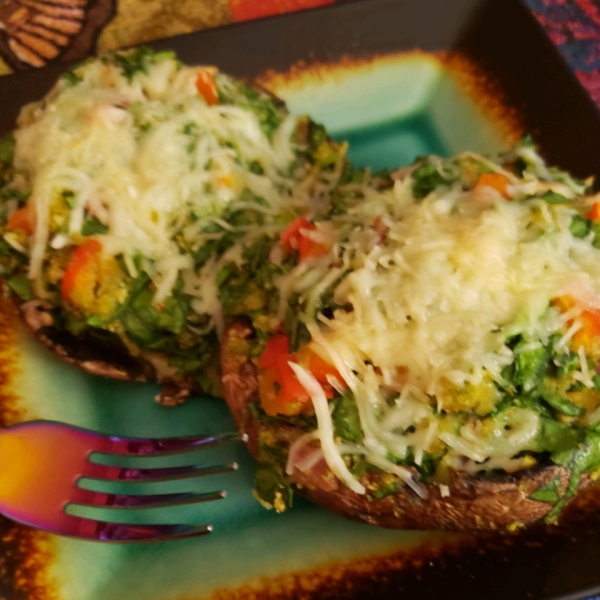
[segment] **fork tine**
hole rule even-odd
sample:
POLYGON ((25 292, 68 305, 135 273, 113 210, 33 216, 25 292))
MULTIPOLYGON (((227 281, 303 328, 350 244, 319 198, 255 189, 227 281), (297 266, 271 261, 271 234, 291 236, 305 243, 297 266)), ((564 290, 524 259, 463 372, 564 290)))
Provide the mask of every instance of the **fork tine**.
POLYGON ((158 508, 205 502, 226 498, 226 491, 217 491, 205 493, 193 493, 189 492, 183 493, 151 494, 144 495, 134 494, 111 494, 79 488, 70 502, 66 504, 65 509, 70 506, 101 507, 125 509, 158 508))
POLYGON ((240 436, 236 433, 225 433, 212 436, 207 435, 167 438, 135 438, 95 435, 96 441, 93 445, 95 449, 92 455, 96 453, 141 456, 149 455, 154 456, 161 456, 187 452, 193 450, 210 448, 216 446, 240 441, 240 436))
POLYGON ((159 541, 170 541, 209 534, 213 529, 212 525, 185 525, 179 524, 175 525, 159 524, 129 524, 101 521, 70 515, 66 515, 69 517, 57 533, 77 538, 98 541, 121 543, 129 543, 159 541))
POLYGON ((150 482, 160 482, 219 474, 237 470, 239 465, 235 462, 223 465, 203 466, 192 465, 188 466, 149 468, 137 468, 119 467, 88 462, 85 467, 82 476, 86 478, 103 481, 150 482))

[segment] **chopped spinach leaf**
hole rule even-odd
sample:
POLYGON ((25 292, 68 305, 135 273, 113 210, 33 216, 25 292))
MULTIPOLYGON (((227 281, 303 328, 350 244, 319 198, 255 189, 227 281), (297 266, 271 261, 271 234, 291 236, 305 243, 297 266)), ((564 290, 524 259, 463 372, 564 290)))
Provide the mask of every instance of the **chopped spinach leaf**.
POLYGON ((555 521, 569 499, 576 494, 583 474, 594 470, 600 467, 600 434, 593 432, 588 432, 584 441, 579 444, 574 450, 566 450, 552 454, 551 458, 555 463, 564 467, 570 470, 571 474, 567 488, 558 502, 556 502, 546 517, 546 521, 551 523, 555 521))
POLYGON ((349 442, 360 443, 364 437, 364 433, 361 426, 358 408, 354 399, 352 392, 348 391, 337 401, 332 417, 335 433, 344 440, 349 442))
POLYGON ((275 466, 262 464, 258 468, 255 475, 255 492, 260 499, 280 512, 293 506, 293 491, 290 483, 281 470, 275 466))
POLYGON ((585 409, 572 403, 563 391, 559 388, 558 383, 554 380, 546 379, 537 387, 536 394, 549 405, 556 410, 568 416, 575 417, 579 417, 585 414, 585 409))
POLYGON ((14 135, 10 134, 5 136, 0 139, 0 162, 4 163, 7 165, 11 163, 13 159, 14 153, 15 144, 15 140, 14 135))
POLYGON ((148 47, 141 46, 130 52, 126 53, 118 53, 114 55, 116 62, 120 65, 125 77, 131 82, 137 73, 147 73, 148 64, 152 64, 157 60, 164 58, 174 58, 175 54, 169 51, 165 52, 156 53, 148 47))
POLYGON ((378 484, 378 487, 374 490, 369 490, 369 495, 372 499, 376 500, 380 500, 385 498, 396 493, 399 488, 397 480, 392 476, 386 477, 387 473, 386 475, 382 475, 381 480, 378 484))
POLYGON ((579 355, 570 351, 559 355, 552 360, 557 368, 556 376, 559 380, 567 376, 571 373, 576 370, 580 363, 579 355))
POLYGON ((550 190, 537 197, 539 197, 545 201, 549 204, 567 204, 573 201, 564 196, 550 190))
POLYGON ((32 298, 32 293, 31 280, 23 274, 18 274, 6 280, 7 284, 12 291, 24 301, 28 301, 32 298))
POLYGON ((541 428, 537 438, 538 452, 545 452, 556 453, 565 451, 569 451, 576 447, 583 435, 581 430, 542 415, 540 419, 541 428))
POLYGON ((72 87, 83 81, 82 77, 81 77, 72 70, 65 72, 61 77, 61 80, 64 81, 67 86, 72 87))
POLYGON ((524 347, 527 343, 525 340, 521 340, 514 349, 516 350, 514 380, 515 384, 521 386, 524 392, 529 392, 533 390, 542 382, 548 371, 550 356, 549 349, 543 346, 535 349, 519 352, 520 348, 524 347))
POLYGON ((559 479, 554 479, 547 484, 539 488, 533 493, 530 496, 531 499, 536 501, 554 504, 560 500, 560 483, 559 479))
POLYGON ((595 222, 591 222, 591 230, 594 235, 593 242, 592 240, 592 245, 596 248, 600 248, 600 223, 595 222))
POLYGON ((100 222, 96 217, 92 217, 85 220, 81 230, 81 234, 85 236, 89 236, 97 234, 103 234, 108 231, 108 227, 100 222))
POLYGON ((446 174, 442 174, 434 165, 427 161, 425 161, 416 169, 411 174, 413 181, 413 194, 416 199, 423 199, 440 185, 450 185, 456 181, 456 177, 446 174))

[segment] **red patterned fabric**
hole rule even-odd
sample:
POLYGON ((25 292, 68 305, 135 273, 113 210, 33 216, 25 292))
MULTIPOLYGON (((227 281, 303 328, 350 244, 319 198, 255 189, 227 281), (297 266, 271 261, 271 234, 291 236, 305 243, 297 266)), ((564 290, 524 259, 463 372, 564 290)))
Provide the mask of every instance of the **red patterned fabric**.
POLYGON ((580 81, 600 108, 600 2, 596 0, 524 0, 576 74, 580 81))
POLYGON ((258 18, 320 6, 329 4, 333 4, 336 0, 229 0, 229 2, 233 16, 236 21, 244 21, 258 18))

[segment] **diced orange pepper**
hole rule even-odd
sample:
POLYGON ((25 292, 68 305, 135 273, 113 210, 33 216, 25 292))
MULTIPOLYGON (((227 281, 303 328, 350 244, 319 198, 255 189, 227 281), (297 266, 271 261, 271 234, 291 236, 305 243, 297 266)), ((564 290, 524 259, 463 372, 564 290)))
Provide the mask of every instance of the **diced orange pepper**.
MULTIPOLYGON (((582 345, 587 355, 596 357, 600 352, 600 310, 590 309, 586 309, 581 312, 577 319, 582 325, 580 329, 576 331, 571 340, 571 348, 576 352, 582 345)), ((567 295, 553 300, 552 305, 558 307, 561 312, 564 313, 575 307, 577 303, 575 299, 567 295)), ((568 324, 570 327, 575 319, 568 320, 568 324)))
MULTIPOLYGON (((289 397, 286 394, 280 380, 279 370, 275 368, 263 370, 259 378, 259 394, 262 407, 269 416, 274 416, 279 414, 289 416, 297 415, 307 411, 312 405, 310 398, 302 386, 301 389, 301 394, 289 397)), ((287 364, 289 371, 293 373, 287 364)))
POLYGON ((589 212, 587 216, 587 218, 593 221, 600 221, 600 202, 596 202, 592 207, 589 212))
POLYGON ((204 98, 208 105, 214 105, 219 104, 219 98, 217 88, 213 77, 210 72, 205 70, 198 73, 196 81, 196 87, 198 91, 204 98))
POLYGON ((327 376, 334 376, 342 385, 344 382, 337 369, 318 355, 309 345, 304 345, 297 351, 298 363, 308 369, 315 378, 321 383, 327 383, 327 376))
POLYGON ((576 304, 575 300, 569 295, 565 295, 557 298, 555 298, 551 301, 551 305, 559 308, 560 312, 564 313, 568 311, 573 308, 576 304))
POLYGON ((10 229, 22 231, 29 235, 34 233, 36 225, 36 215, 34 206, 30 203, 14 212, 9 219, 6 226, 10 229))
POLYGON ((573 336, 571 344, 576 351, 582 345, 587 355, 596 356, 600 348, 600 310, 585 310, 579 315, 578 319, 583 325, 573 336))
POLYGON ((511 196, 508 191, 508 185, 511 183, 508 177, 500 173, 492 172, 480 174, 475 184, 474 189, 478 189, 482 187, 490 187, 496 190, 507 200, 511 199, 511 196))
POLYGON ((95 239, 90 239, 76 247, 68 263, 62 280, 61 291, 63 298, 68 301, 73 301, 73 295, 78 288, 91 286, 95 283, 99 266, 102 248, 101 244, 95 239))

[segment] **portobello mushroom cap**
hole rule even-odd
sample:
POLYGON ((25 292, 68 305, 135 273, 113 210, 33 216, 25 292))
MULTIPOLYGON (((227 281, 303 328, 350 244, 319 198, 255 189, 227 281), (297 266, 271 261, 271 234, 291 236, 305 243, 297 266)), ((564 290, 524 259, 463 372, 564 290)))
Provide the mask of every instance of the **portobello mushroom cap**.
POLYGON ((77 367, 90 374, 125 381, 157 381, 161 386, 161 391, 155 396, 156 401, 164 405, 176 405, 185 401, 192 391, 200 391, 194 379, 188 376, 179 376, 171 370, 167 374, 156 366, 160 364, 167 365, 167 357, 156 353, 133 356, 117 336, 104 339, 92 335, 89 330, 84 330, 80 335, 76 335, 66 330, 55 327, 50 304, 43 300, 33 300, 24 303, 15 298, 23 318, 24 323, 36 339, 66 362, 77 367))
MULTIPOLYGON (((423 499, 407 486, 399 486, 398 491, 380 499, 355 493, 338 480, 322 460, 313 467, 302 472, 295 468, 289 479, 299 494, 349 519, 390 528, 413 529, 441 529, 459 531, 486 530, 513 530, 543 519, 552 508, 551 504, 531 499, 530 495, 543 486, 556 479, 562 492, 566 489, 570 476, 569 469, 552 464, 537 466, 510 474, 472 476, 454 470, 445 494, 439 485, 432 483, 421 484, 425 492, 423 499)), ((222 384, 225 399, 241 434, 247 435, 247 447, 254 458, 258 459, 260 439, 267 439, 270 445, 275 445, 287 455, 293 442, 306 432, 289 424, 264 425, 255 418, 248 406, 258 398, 258 369, 249 357, 240 354, 240 340, 250 339, 254 334, 253 328, 241 319, 226 329, 222 340, 221 351, 222 384)), ((367 473, 359 480, 368 489, 377 489, 381 475, 367 473)), ((589 475, 583 473, 577 491, 588 488, 593 480, 589 475)))

